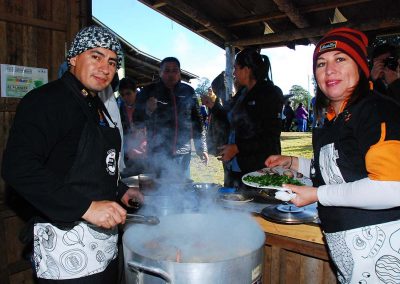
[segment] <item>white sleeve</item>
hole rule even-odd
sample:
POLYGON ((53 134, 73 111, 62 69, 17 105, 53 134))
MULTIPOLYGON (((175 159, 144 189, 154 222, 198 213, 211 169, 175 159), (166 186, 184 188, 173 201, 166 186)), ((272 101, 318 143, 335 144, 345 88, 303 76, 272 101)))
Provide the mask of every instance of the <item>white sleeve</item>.
POLYGON ((310 177, 310 173, 311 161, 310 159, 302 158, 303 157, 298 157, 298 169, 297 171, 307 177, 310 177))
POLYGON ((365 178, 358 181, 340 184, 330 185, 324 185, 319 187, 317 193, 319 202, 325 206, 340 206, 351 207, 374 210, 387 209, 400 206, 400 181, 384 181, 372 180, 368 178, 365 178))

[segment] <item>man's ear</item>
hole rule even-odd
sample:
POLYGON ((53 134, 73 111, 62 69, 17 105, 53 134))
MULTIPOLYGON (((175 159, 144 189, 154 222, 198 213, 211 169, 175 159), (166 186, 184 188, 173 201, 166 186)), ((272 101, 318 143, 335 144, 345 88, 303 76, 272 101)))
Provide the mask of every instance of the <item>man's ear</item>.
POLYGON ((75 67, 76 65, 76 56, 74 57, 72 57, 69 62, 70 62, 70 65, 75 67))

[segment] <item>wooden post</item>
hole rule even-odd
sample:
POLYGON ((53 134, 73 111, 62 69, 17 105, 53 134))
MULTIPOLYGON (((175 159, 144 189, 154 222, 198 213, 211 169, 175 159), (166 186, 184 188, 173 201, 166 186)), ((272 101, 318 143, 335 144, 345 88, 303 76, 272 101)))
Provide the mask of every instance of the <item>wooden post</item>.
POLYGON ((235 54, 235 50, 233 46, 229 45, 228 44, 225 48, 226 56, 226 66, 225 73, 226 87, 225 102, 229 100, 232 96, 233 92, 233 71, 235 54))

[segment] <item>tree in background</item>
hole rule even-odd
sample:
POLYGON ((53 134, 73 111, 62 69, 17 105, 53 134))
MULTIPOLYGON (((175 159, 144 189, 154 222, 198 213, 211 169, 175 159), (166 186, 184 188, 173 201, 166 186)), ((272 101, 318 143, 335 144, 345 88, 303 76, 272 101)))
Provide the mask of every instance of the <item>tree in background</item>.
POLYGON ((207 78, 203 77, 199 79, 199 82, 196 88, 195 87, 195 92, 199 97, 203 95, 206 95, 209 87, 210 87, 210 80, 207 78))
POLYGON ((290 95, 294 95, 289 99, 292 101, 292 105, 293 109, 296 109, 300 103, 301 103, 309 109, 309 107, 311 100, 312 97, 309 92, 302 87, 298 85, 293 85, 289 91, 290 95))

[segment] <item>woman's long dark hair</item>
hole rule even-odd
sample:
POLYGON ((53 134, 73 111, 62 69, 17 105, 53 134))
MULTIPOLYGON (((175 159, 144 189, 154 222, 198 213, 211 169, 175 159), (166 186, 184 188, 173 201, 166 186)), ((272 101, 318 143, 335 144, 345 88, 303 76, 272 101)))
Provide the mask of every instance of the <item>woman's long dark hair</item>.
POLYGON ((272 74, 271 65, 268 56, 259 54, 261 53, 255 48, 245 48, 236 55, 235 63, 241 67, 247 67, 251 70, 255 80, 257 81, 262 80, 266 80, 272 82, 272 74), (270 76, 271 73, 271 78, 270 76))
MULTIPOLYGON (((359 68, 358 73, 359 71, 359 81, 352 94, 351 94, 346 107, 349 107, 363 98, 370 92, 369 81, 362 70, 359 68)), ((316 99, 316 115, 323 115, 322 112, 323 109, 328 107, 329 105, 329 101, 328 97, 324 94, 317 84, 316 99)))

